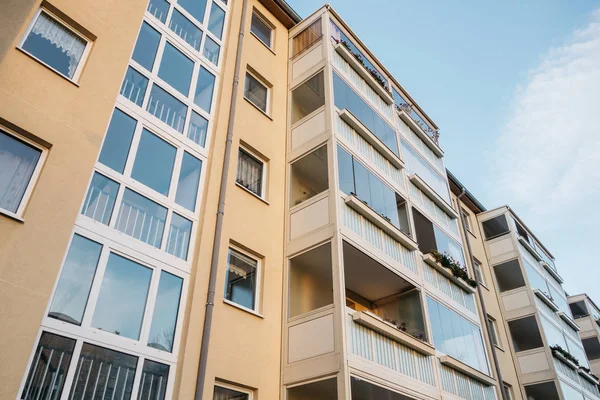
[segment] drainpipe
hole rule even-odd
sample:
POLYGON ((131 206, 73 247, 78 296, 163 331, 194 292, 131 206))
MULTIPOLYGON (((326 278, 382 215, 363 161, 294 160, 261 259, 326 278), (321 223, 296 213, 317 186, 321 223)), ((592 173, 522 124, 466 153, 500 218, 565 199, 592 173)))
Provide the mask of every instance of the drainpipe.
MULTIPOLYGON (((457 203, 461 225, 463 230, 471 264, 473 269, 475 264, 474 256, 472 250, 464 217, 462 212, 461 199, 466 193, 466 190, 463 186, 461 194, 457 198, 457 203)), ((501 371, 495 347, 493 343, 489 340, 494 365, 499 383, 501 394, 503 400, 509 400, 504 387, 501 371)), ((489 321, 487 317, 487 312, 482 292, 481 286, 478 281, 477 289, 482 311, 485 321, 485 327, 488 339, 492 336, 490 336, 491 329, 489 321)))
POLYGON ((228 124, 220 187, 216 224, 215 225, 215 234, 211 259, 210 275, 208 289, 199 364, 194 400, 201 400, 203 395, 205 384, 207 365, 207 360, 214 306, 215 290, 218 269, 220 248, 225 205, 225 201, 229 168, 233 136, 235 112, 236 110, 239 79, 241 67, 241 58, 245 28, 246 14, 248 0, 244 0, 242 6, 242 14, 237 46, 236 61, 234 72, 234 76, 228 121, 228 124))

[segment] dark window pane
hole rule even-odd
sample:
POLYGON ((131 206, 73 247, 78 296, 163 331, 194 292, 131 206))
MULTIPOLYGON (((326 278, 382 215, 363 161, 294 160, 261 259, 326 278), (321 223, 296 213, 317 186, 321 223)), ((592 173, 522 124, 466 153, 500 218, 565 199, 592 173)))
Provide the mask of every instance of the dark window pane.
POLYGON ((184 152, 175 199, 176 203, 194 212, 197 197, 202 164, 200 160, 186 152, 184 152))
POLYGON ((99 158, 99 162, 122 174, 125 166, 136 125, 136 120, 132 118, 118 109, 115 109, 112 116, 104 141, 99 158))
POLYGON ((268 88, 251 75, 246 73, 245 87, 244 96, 249 100, 266 114, 267 110, 268 92, 268 88))
POLYGON ((196 50, 200 50, 200 45, 202 37, 202 31, 198 28, 189 20, 178 11, 174 8, 169 27, 174 32, 196 50))
POLYGON ((75 340, 52 334, 47 332, 43 332, 38 343, 29 371, 22 394, 20 398, 28 400, 41 399, 57 399, 61 397, 67 372, 70 364, 72 355, 75 345, 75 340))
POLYGON ((170 5, 166 0, 150 0, 148 6, 147 10, 159 20, 163 23, 165 23, 169 9, 170 5))
POLYGON ((560 398, 555 385, 554 381, 524 386, 527 398, 527 400, 559 400, 560 398))
POLYGON ((117 399, 130 400, 138 358, 134 356, 85 343, 84 342, 80 355, 69 399, 97 399, 96 395, 100 399, 117 399))
POLYGON ((67 28, 46 14, 42 12, 37 19, 22 46, 24 50, 68 78, 73 78, 74 75, 80 62, 86 46, 86 41, 82 39, 67 28))
POLYGON ((130 66, 128 69, 124 79, 121 87, 120 94, 128 99, 137 105, 141 107, 142 106, 148 83, 148 79, 130 66))
POLYGON ((525 283, 518 260, 513 260, 494 266, 494 270, 499 291, 503 292, 511 290, 525 286, 525 283))
POLYGON ((160 33, 145 22, 142 25, 133 53, 132 59, 148 70, 152 71, 161 36, 160 33))
POLYGON ((434 225, 423 215, 413 207, 412 209, 418 245, 422 253, 426 254, 432 252, 433 250, 437 250, 434 225))
POLYGON ((487 240, 503 235, 509 232, 508 222, 504 214, 496 217, 486 221, 482 222, 482 225, 486 239, 487 240))
POLYGON ((142 133, 135 160, 131 176, 138 181, 166 196, 168 195, 176 154, 176 148, 157 136, 145 129, 142 133))
POLYGON ((226 277, 225 292, 225 298, 240 305, 249 309, 254 310, 256 305, 257 271, 257 261, 247 256, 232 249, 229 249, 228 262, 228 272, 226 277))
POLYGON ((113 211, 116 198, 120 185, 116 182, 96 172, 95 172, 87 193, 81 213, 93 219, 106 225, 108 225, 113 211))
POLYGON ((13 213, 17 212, 34 171, 41 155, 41 151, 19 140, 12 136, 0 131, 0 208, 13 213))
POLYGON ((250 191, 261 197, 262 195, 262 191, 263 163, 258 160, 246 152, 240 149, 239 154, 237 174, 236 182, 250 191))
POLYGON ((169 366, 149 360, 145 360, 142 372, 142 377, 138 394, 138 400, 164 400, 165 396, 169 370, 169 366))
POLYGON ((338 164, 339 186, 340 190, 346 194, 355 193, 354 182, 353 163, 352 156, 339 146, 338 147, 338 164))
POLYGON ((570 308, 574 318, 578 318, 583 317, 589 315, 589 313, 586 306, 584 301, 578 301, 576 302, 568 304, 570 308))
POLYGON ((172 352, 181 294, 183 279, 162 270, 156 299, 149 336, 148 346, 165 351, 172 352))
POLYGON ((215 386, 214 391, 213 400, 248 400, 249 398, 248 394, 225 388, 219 386, 215 386))
POLYGON ((187 57, 172 45, 167 42, 165 46, 158 74, 159 77, 164 80, 170 85, 185 96, 188 96, 194 66, 194 62, 187 57))
POLYGON ((86 307, 90 291, 102 248, 102 245, 76 234, 74 234, 60 277, 52 302, 48 316, 54 318, 70 323, 80 325, 83 317, 84 311, 86 307))
POLYGON ((511 334, 515 352, 518 352, 543 347, 543 343, 535 316, 531 316, 522 318, 508 322, 509 330, 511 334))
POLYGON ((260 17, 255 13, 253 13, 251 23, 251 32, 261 41, 270 48, 271 46, 271 36, 272 28, 260 17))
POLYGON ((203 23, 206 7, 206 0, 178 0, 177 3, 181 6, 199 22, 203 23))
POLYGON ((222 38, 223 29, 225 16, 225 12, 213 2, 211 8, 210 15, 208 23, 208 27, 209 31, 213 33, 218 39, 222 38))
POLYGON ((201 66, 199 72, 195 95, 194 99, 194 103, 200 107, 207 112, 210 113, 211 109, 211 105, 213 96, 213 92, 215 81, 215 76, 212 74, 205 68, 201 66))
POLYGON ((597 337, 592 337, 590 338, 586 338, 582 339, 582 343, 584 347, 586 355, 589 360, 595 360, 600 358, 600 343, 597 337))

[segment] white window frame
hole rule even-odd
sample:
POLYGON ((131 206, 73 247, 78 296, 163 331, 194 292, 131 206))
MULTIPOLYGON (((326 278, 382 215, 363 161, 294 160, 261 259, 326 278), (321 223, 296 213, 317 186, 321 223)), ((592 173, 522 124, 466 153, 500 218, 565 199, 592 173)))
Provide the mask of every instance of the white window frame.
POLYGON ((92 45, 92 40, 81 33, 71 25, 44 7, 40 7, 32 19, 18 45, 17 48, 24 53, 38 62, 69 81, 77 85, 82 71, 90 52, 92 45), (41 13, 45 14, 50 18, 86 42, 84 51, 78 64, 72 78, 68 77, 23 48, 24 43, 28 37, 34 25, 37 21, 41 13))
POLYGON ((270 118, 271 100, 271 96, 272 96, 271 92, 272 86, 263 79, 249 69, 247 69, 244 81, 244 98, 257 109, 265 115, 270 118), (264 110, 250 99, 246 95, 247 80, 248 76, 252 77, 255 80, 260 84, 266 89, 266 109, 264 110))
POLYGON ((471 233, 473 233, 473 231, 470 216, 468 212, 461 207, 461 211, 463 218, 465 222, 465 226, 467 231, 471 233))
MULTIPOLYGON (((256 286, 254 296, 255 296, 254 309, 246 307, 226 298, 225 293, 226 287, 223 288, 223 302, 263 318, 261 313, 262 307, 262 277, 263 273, 262 269, 263 265, 263 257, 258 256, 238 246, 233 243, 229 243, 227 254, 227 258, 229 259, 231 249, 255 261, 256 261, 256 286)), ((229 272, 229 263, 227 263, 228 267, 226 271, 227 275, 229 272)))
POLYGON ((266 202, 267 192, 267 180, 268 176, 267 172, 268 166, 268 161, 263 157, 256 152, 249 149, 249 147, 244 145, 241 142, 238 151, 238 157, 236 167, 236 180, 235 184, 242 189, 256 197, 266 202), (237 174, 238 168, 240 161, 239 155, 239 151, 242 151, 258 161, 258 162, 262 163, 261 179, 262 181, 261 189, 261 193, 257 194, 243 186, 237 182, 237 174))
POLYGON ((507 398, 507 400, 513 400, 513 391, 512 386, 505 382, 502 382, 507 398))
POLYGON ((483 265, 476 260, 474 260, 473 267, 473 272, 474 276, 478 282, 482 285, 487 288, 486 280, 485 279, 482 268, 480 267, 483 265))
POLYGON ((263 44, 272 51, 274 48, 275 28, 272 23, 271 23, 255 8, 253 8, 250 27, 250 32, 257 40, 263 44), (255 34, 252 30, 252 18, 256 16, 266 27, 270 29, 269 43, 266 43, 255 34))
POLYGON ((0 213, 24 223, 23 215, 26 207, 31 197, 34 188, 39 178, 42 169, 47 157, 48 149, 8 128, 4 125, 0 125, 0 134, 5 134, 18 140, 36 149, 42 151, 29 181, 26 189, 15 213, 0 207, 0 213))
POLYGON ((254 391, 230 384, 217 380, 214 384, 213 387, 213 396, 214 394, 214 387, 218 387, 222 388, 236 391, 248 395, 248 400, 253 400, 254 396, 253 398, 254 391))
POLYGON ((493 333, 493 337, 495 337, 497 343, 491 343, 494 345, 499 348, 502 348, 502 344, 500 338, 497 323, 495 319, 489 315, 486 316, 488 323, 489 329, 494 332, 493 333))

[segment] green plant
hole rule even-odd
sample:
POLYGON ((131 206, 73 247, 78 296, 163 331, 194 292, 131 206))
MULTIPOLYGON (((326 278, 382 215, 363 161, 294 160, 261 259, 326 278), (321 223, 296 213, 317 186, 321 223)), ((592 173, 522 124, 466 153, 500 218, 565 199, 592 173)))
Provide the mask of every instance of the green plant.
POLYGON ((550 347, 551 350, 553 354, 561 354, 563 357, 572 362, 577 366, 580 367, 579 360, 573 356, 567 351, 563 349, 560 345, 555 345, 550 347))
POLYGON ((354 57, 373 77, 386 91, 391 93, 390 89, 385 81, 381 76, 378 71, 367 66, 362 56, 362 55, 355 53, 350 46, 345 40, 338 40, 334 39, 338 44, 342 44, 354 57))
POLYGON ((584 366, 579 366, 579 368, 597 380, 599 380, 599 378, 595 375, 594 375, 590 369, 584 366))
POLYGON ((435 259, 439 263, 445 268, 450 269, 454 277, 459 278, 465 281, 470 287, 476 288, 478 284, 476 280, 470 278, 466 269, 467 268, 462 267, 459 262, 452 257, 445 253, 440 253, 434 250, 430 253, 435 259))

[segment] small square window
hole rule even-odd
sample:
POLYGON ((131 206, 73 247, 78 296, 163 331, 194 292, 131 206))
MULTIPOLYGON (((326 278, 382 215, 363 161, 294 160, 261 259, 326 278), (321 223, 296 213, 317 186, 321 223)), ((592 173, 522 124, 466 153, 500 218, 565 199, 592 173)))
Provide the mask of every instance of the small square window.
POLYGON ((20 47, 25 52, 63 76, 72 81, 76 81, 81 71, 86 52, 90 42, 45 10, 41 9, 35 18, 35 20, 28 31, 20 47))
POLYGON ((1 130, 0 131, 0 212, 16 217, 21 217, 28 198, 32 190, 43 161, 44 155, 44 151, 30 142, 1 130))
POLYGON ((251 26, 250 30, 253 35, 268 47, 271 48, 273 47, 273 36, 274 28, 260 15, 255 11, 254 11, 252 15, 251 26))
POLYGON ((246 74, 244 94, 245 98, 262 111, 266 114, 268 114, 270 91, 268 86, 263 83, 253 75, 248 72, 246 74))
POLYGON ((264 199, 265 163, 245 149, 239 148, 239 157, 238 162, 236 183, 249 191, 264 199))
POLYGON ((228 257, 228 266, 225 285, 225 299, 241 306, 246 309, 253 311, 258 312, 258 288, 260 280, 260 274, 259 261, 252 257, 235 249, 230 247, 228 257))

